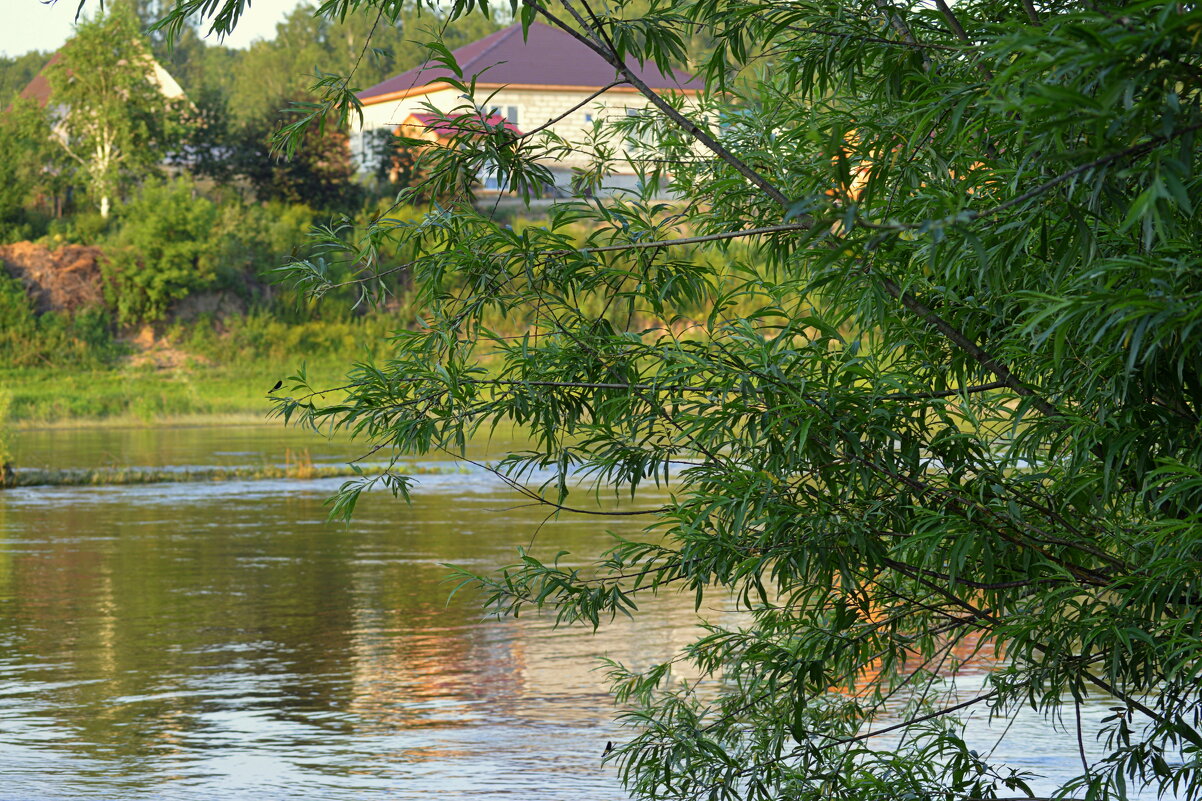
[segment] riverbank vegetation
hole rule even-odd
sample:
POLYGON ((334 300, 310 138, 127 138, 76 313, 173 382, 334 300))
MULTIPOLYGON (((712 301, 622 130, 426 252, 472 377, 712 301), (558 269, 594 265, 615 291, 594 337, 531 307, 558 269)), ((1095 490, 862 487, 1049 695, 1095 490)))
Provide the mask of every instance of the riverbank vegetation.
POLYGON ((388 465, 370 464, 351 465, 347 464, 325 465, 314 464, 307 452, 286 453, 286 463, 220 467, 199 467, 178 469, 123 467, 109 467, 70 469, 34 468, 10 468, 0 479, 0 488, 51 486, 114 486, 148 484, 278 480, 293 480, 306 481, 331 478, 376 477, 391 474, 408 476, 441 475, 463 471, 452 463, 441 465, 402 463, 388 465))
MULTIPOLYGON (((391 219, 415 221, 425 212, 414 206, 390 207, 399 185, 390 179, 390 160, 357 172, 344 133, 336 128, 307 137, 304 151, 289 159, 273 153, 270 140, 285 107, 308 100, 314 64, 348 66, 353 44, 368 34, 359 19, 332 24, 302 4, 281 23, 275 36, 240 51, 209 43, 189 27, 171 48, 162 35, 143 32, 161 6, 145 0, 120 0, 85 22, 61 51, 0 58, 0 382, 10 396, 9 423, 22 426, 168 422, 186 418, 266 414, 266 390, 303 362, 314 375, 335 376, 334 365, 356 358, 396 329, 413 325, 403 270, 382 287, 392 294, 388 309, 353 309, 354 291, 334 291, 338 304, 322 309, 271 281, 271 273, 305 243, 311 226, 361 225, 387 208, 391 219), (108 160, 93 159, 97 123, 114 145, 108 160), (183 89, 175 96, 149 68, 152 56, 183 89)), ((373 32, 374 50, 360 65, 360 78, 377 81, 421 59, 420 41, 433 26, 463 44, 498 27, 484 18, 447 23, 437 12, 414 9, 373 32)), ((399 265, 415 254, 384 251, 380 259, 399 265)), ((331 264, 327 275, 336 280, 343 266, 331 264)))

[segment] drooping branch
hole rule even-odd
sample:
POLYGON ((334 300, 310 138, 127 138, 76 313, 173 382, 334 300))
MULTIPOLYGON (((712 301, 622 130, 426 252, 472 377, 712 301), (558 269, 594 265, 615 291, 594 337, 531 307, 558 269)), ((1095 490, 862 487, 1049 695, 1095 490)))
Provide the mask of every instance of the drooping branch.
POLYGON ((543 124, 517 137, 517 140, 525 139, 542 131, 560 121, 586 105, 593 100, 608 91, 616 87, 628 83, 624 80, 617 80, 596 91, 558 116, 550 119, 543 124))
MULTIPOLYGON (((757 171, 735 156, 711 135, 681 113, 652 89, 640 78, 615 54, 579 32, 551 12, 537 0, 523 0, 523 4, 534 9, 561 30, 567 33, 603 58, 658 109, 676 124, 725 161, 738 172, 758 187, 777 203, 787 208, 790 204, 788 198, 757 171)), ((571 11, 570 7, 565 1, 564 6, 571 11)))

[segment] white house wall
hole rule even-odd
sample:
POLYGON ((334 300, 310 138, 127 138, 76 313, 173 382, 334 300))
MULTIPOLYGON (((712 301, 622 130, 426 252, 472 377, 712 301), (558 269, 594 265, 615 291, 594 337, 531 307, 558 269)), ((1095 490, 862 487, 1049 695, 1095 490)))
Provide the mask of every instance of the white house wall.
MULTIPOLYGON (((517 119, 513 121, 520 130, 528 131, 541 126, 587 99, 596 89, 533 89, 503 88, 490 95, 490 90, 478 89, 477 102, 490 107, 498 107, 503 117, 509 107, 517 107, 517 119)), ((628 109, 637 110, 646 108, 646 99, 636 92, 611 90, 588 103, 547 128, 572 143, 587 142, 594 122, 608 114, 626 115, 628 109)), ((429 104, 441 111, 448 112, 463 103, 462 95, 456 90, 449 88, 399 99, 365 105, 362 130, 394 129, 412 114, 426 113, 429 104)), ((583 166, 589 161, 586 155, 574 154, 553 165, 567 168, 583 166)))

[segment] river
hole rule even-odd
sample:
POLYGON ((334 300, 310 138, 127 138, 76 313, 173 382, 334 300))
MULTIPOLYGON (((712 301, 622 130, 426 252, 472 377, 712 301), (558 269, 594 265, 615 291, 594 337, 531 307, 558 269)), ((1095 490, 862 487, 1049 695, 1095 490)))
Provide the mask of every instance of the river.
MULTIPOLYGON (((620 738, 597 659, 603 654, 638 666, 667 657, 691 636, 697 621, 691 597, 663 596, 633 622, 621 620, 598 631, 556 628, 537 616, 501 621, 481 616, 477 597, 462 593, 448 603, 447 562, 484 570, 514 561, 517 547, 531 544, 542 553, 592 554, 604 547, 614 520, 548 520, 483 470, 444 462, 418 480, 410 506, 379 492, 365 496, 351 525, 327 522, 324 501, 342 479, 12 489, 0 493, 0 799, 316 799, 519 798, 534 801, 618 801, 625 798, 613 767, 600 764, 605 741, 620 738)), ((63 468, 115 465, 189 468, 280 463, 304 453, 317 465, 362 456, 362 446, 329 443, 309 433, 265 427, 22 431, 14 440, 17 465, 63 468)), ((996 748, 1008 764, 1046 776, 1032 785, 1045 792, 1078 768, 1075 736, 1024 712, 996 748)), ((1006 724, 979 719, 968 729, 982 753, 989 752, 1006 724)), ((1083 712, 1091 730, 1106 712, 1106 699, 1090 699, 1083 712)), ((480 454, 502 451, 508 443, 500 439, 477 448, 480 454)), ((732 612, 703 608, 701 614, 716 622, 732 612)))

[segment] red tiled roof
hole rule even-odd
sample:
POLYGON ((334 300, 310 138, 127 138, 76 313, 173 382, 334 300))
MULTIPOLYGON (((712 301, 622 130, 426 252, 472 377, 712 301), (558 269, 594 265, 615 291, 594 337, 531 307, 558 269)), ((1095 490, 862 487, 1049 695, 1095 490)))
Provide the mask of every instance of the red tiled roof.
MULTIPOLYGON (((408 119, 414 119, 426 130, 441 136, 451 136, 461 133, 461 129, 449 124, 442 116, 431 114, 411 114, 408 119)), ((518 136, 523 136, 522 132, 513 124, 504 119, 498 114, 492 114, 483 120, 484 124, 491 127, 503 125, 504 129, 518 136)), ((457 115, 450 120, 455 120, 464 115, 457 115)))
MULTIPOLYGON (((481 84, 564 86, 600 88, 613 82, 617 76, 614 68, 598 55, 563 31, 536 21, 530 25, 527 39, 523 40, 521 24, 514 24, 452 52, 466 79, 483 71, 478 79, 481 84)), ((370 104, 374 99, 427 86, 440 77, 455 77, 452 72, 439 64, 427 63, 386 80, 357 94, 361 100, 370 104)), ((673 90, 701 90, 704 85, 702 81, 677 70, 673 76, 664 76, 652 65, 630 64, 632 72, 654 89, 673 90)))
POLYGON ((51 92, 51 86, 46 76, 49 68, 62 60, 61 52, 55 52, 43 68, 20 93, 19 97, 23 99, 34 100, 43 108, 47 105, 51 92))

